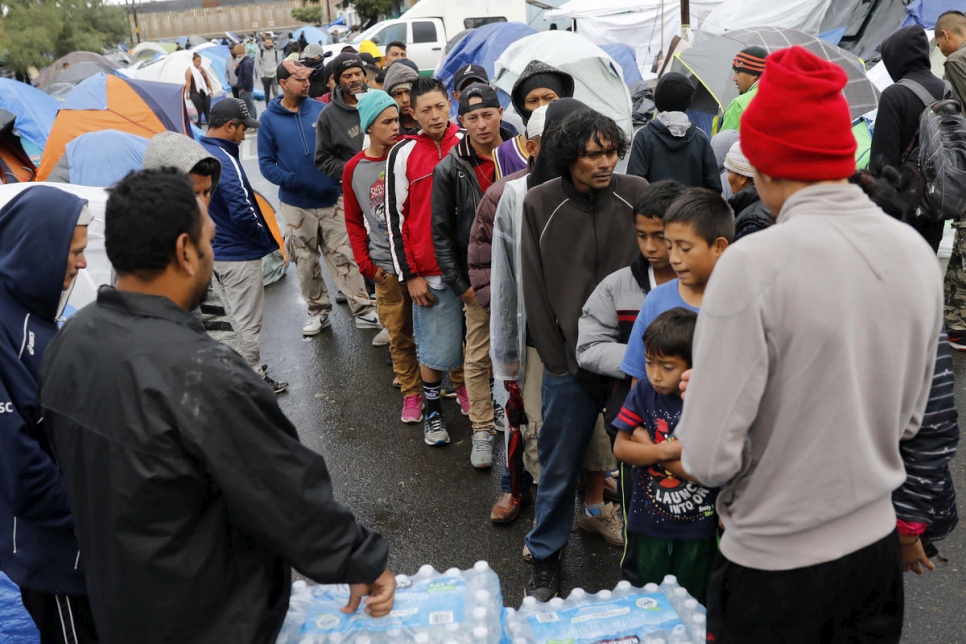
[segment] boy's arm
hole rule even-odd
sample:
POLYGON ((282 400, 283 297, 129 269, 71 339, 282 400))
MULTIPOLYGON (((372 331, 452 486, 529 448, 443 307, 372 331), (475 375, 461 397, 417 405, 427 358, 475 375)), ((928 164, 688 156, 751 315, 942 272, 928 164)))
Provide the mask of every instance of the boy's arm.
POLYGON ((610 377, 622 379, 626 377, 619 367, 626 350, 626 345, 620 342, 619 321, 610 280, 606 278, 597 287, 588 299, 582 310, 582 314, 578 322, 578 336, 576 355, 579 366, 591 372, 610 377))
POLYGON ((680 479, 689 481, 696 484, 702 484, 698 480, 685 471, 680 459, 664 461, 657 464, 670 472, 680 479))
POLYGON ((371 259, 369 251, 369 236, 365 223, 363 213, 352 186, 352 176, 360 160, 357 156, 346 164, 342 177, 344 205, 344 216, 348 235, 354 258, 361 274, 368 279, 373 280, 377 272, 377 268, 371 259))
POLYGON ((647 432, 642 428, 635 428, 633 435, 624 428, 619 428, 614 447, 614 454, 616 459, 627 464, 638 466, 648 466, 667 461, 675 460, 680 454, 680 445, 675 445, 676 441, 671 441, 659 444, 653 443, 647 436, 647 432))

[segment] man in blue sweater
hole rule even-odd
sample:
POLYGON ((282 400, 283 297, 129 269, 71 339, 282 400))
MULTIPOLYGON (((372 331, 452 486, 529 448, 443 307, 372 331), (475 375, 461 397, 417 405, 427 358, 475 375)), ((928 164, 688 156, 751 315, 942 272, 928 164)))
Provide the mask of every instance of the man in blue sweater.
POLYGON ((200 141, 207 151, 220 161, 222 167, 221 178, 210 200, 209 213, 217 228, 213 245, 215 257, 214 271, 225 287, 225 294, 233 317, 237 323, 243 342, 242 356, 279 394, 287 388, 287 383, 274 381, 267 376, 267 366, 261 363, 260 350, 260 332, 264 315, 264 288, 262 266, 262 258, 278 248, 256 200, 254 191, 239 161, 239 145, 245 138, 247 130, 258 128, 260 123, 252 118, 242 99, 225 98, 212 109, 208 133, 200 141))
POLYGON ((324 257, 337 287, 346 295, 357 328, 381 328, 376 312, 354 259, 348 237, 343 210, 339 205, 341 183, 321 172, 315 165, 315 128, 319 113, 326 107, 323 103, 308 99, 310 69, 296 61, 286 60, 276 70, 282 94, 271 101, 261 117, 261 128, 258 133, 259 168, 267 180, 279 186, 279 201, 286 228, 287 245, 296 264, 303 298, 308 306, 309 319, 302 329, 303 336, 314 336, 330 325, 331 302, 325 282, 321 275, 320 254, 324 257))
POLYGON ((87 226, 92 219, 85 201, 55 188, 37 185, 22 192, 0 210, 0 569, 20 587, 24 605, 39 629, 42 642, 97 642, 97 638, 63 478, 43 428, 38 386, 41 358, 57 331, 57 322, 79 270, 86 266, 87 226))
POLYGON ((254 99, 254 78, 255 74, 254 65, 254 58, 246 54, 241 57, 238 61, 237 69, 238 89, 238 98, 244 101, 247 109, 252 118, 256 118, 257 114, 254 99))

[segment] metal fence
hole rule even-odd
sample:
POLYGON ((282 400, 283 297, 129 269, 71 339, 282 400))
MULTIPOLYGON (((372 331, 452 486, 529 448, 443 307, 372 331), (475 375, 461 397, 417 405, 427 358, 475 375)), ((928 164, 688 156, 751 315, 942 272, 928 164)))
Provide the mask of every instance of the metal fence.
POLYGON ((268 30, 274 31, 301 25, 291 17, 291 9, 303 6, 301 0, 279 0, 272 2, 237 4, 230 4, 224 0, 217 2, 203 0, 200 6, 183 8, 186 2, 166 3, 150 3, 135 5, 131 14, 132 32, 137 28, 139 42, 190 35, 220 37, 224 32, 243 33, 268 30))

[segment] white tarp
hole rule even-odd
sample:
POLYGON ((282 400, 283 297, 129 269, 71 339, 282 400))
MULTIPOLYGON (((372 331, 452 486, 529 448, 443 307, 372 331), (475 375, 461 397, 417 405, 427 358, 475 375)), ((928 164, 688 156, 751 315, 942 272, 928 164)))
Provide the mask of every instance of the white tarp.
POLYGON ((620 67, 606 52, 583 36, 565 31, 548 31, 537 33, 522 39, 505 50, 495 63, 494 85, 509 95, 514 84, 529 62, 538 59, 572 75, 576 84, 574 97, 594 109, 614 119, 630 138, 634 132, 631 117, 631 98, 620 67))
MULTIPOLYGON (((598 45, 617 43, 627 44, 635 49, 638 64, 644 74, 650 70, 654 61, 667 51, 674 36, 681 34, 680 0, 571 0, 557 9, 546 11, 546 19, 575 19, 577 24, 577 32, 598 45)), ((692 0, 690 4, 691 29, 699 28, 710 13, 721 4, 722 0, 692 0)))
MULTIPOLYGON (((185 85, 185 73, 192 63, 193 51, 176 51, 164 57, 149 62, 137 69, 129 68, 119 71, 127 77, 142 80, 161 82, 181 85, 185 85)), ((208 59, 202 56, 201 63, 212 85, 212 95, 216 97, 225 94, 218 76, 208 59)))
POLYGON ((822 21, 833 0, 725 0, 707 16, 700 31, 698 42, 704 37, 720 35, 728 31, 764 26, 795 29, 814 36, 819 32, 822 21))

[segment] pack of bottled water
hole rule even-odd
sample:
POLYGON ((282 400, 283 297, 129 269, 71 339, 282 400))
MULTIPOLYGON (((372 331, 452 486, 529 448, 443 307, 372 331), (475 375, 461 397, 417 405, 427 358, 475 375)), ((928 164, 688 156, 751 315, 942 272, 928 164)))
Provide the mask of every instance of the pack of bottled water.
POLYGON ((288 612, 276 644, 377 644, 398 643, 429 644, 499 644, 503 637, 503 601, 498 577, 486 562, 481 561, 465 572, 454 568, 441 573, 426 564, 413 576, 397 575, 397 588, 393 609, 389 615, 373 619, 361 609, 352 614, 341 613, 350 595, 347 585, 327 585, 309 586, 301 580, 294 583, 288 612))
POLYGON ((567 598, 555 598, 546 603, 541 603, 530 597, 525 598, 519 610, 508 609, 505 621, 505 640, 511 644, 545 644, 551 642, 565 642, 575 644, 704 644, 706 635, 706 610, 678 584, 675 577, 667 576, 661 585, 649 584, 642 588, 636 588, 626 581, 621 581, 613 591, 603 590, 595 594, 590 594, 579 588, 573 590, 567 598))

